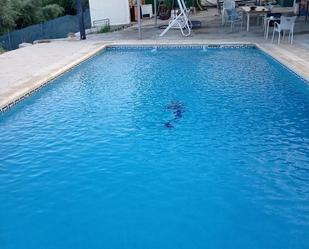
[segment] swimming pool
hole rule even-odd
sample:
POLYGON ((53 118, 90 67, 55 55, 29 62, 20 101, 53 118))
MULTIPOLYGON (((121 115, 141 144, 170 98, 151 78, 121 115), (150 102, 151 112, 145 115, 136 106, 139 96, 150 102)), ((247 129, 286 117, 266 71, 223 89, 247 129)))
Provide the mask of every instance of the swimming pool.
POLYGON ((200 47, 172 48, 159 47, 125 48, 110 48, 58 78, 48 85, 0 115, 0 249, 83 249, 87 248, 168 249, 237 248, 264 249, 309 248, 309 87, 304 81, 256 48, 204 48, 200 47))

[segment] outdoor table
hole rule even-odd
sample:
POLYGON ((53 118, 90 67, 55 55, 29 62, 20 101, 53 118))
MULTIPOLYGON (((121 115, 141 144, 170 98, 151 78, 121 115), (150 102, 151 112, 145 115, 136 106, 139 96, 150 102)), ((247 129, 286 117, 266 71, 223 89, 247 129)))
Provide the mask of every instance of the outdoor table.
POLYGON ((272 14, 276 13, 285 14, 293 14, 294 12, 294 8, 292 7, 285 7, 275 6, 271 9, 271 12, 272 14))
POLYGON ((250 28, 250 17, 253 15, 262 15, 266 16, 269 11, 267 8, 260 6, 258 6, 253 10, 252 11, 250 6, 242 6, 241 8, 242 10, 245 14, 247 18, 247 32, 249 32, 250 28))
POLYGON ((265 18, 268 12, 273 14, 277 13, 284 14, 290 14, 294 13, 294 8, 292 7, 281 7, 275 6, 270 10, 266 8, 261 6, 257 6, 255 10, 250 10, 252 9, 248 6, 242 6, 241 8, 246 15, 247 17, 247 32, 249 32, 250 26, 250 16, 255 15, 264 15, 265 18))

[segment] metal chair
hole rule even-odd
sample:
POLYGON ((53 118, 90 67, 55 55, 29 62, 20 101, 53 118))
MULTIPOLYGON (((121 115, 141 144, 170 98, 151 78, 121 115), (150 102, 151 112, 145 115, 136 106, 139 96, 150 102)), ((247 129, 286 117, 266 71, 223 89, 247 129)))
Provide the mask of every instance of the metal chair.
POLYGON ((169 24, 165 30, 160 34, 160 36, 164 36, 170 29, 180 29, 181 32, 183 36, 188 36, 191 34, 192 24, 189 17, 190 9, 188 10, 186 7, 184 0, 177 0, 179 8, 179 12, 174 16, 173 15, 172 20, 170 20, 169 24))
POLYGON ((222 20, 222 25, 226 24, 225 23, 226 17, 226 10, 229 9, 235 9, 235 1, 233 0, 225 0, 223 1, 222 10, 222 16, 221 14, 222 20))
POLYGON ((240 24, 240 30, 242 30, 243 18, 243 16, 241 12, 236 12, 238 11, 234 8, 230 8, 232 9, 225 9, 226 16, 225 17, 225 23, 230 23, 231 25, 231 31, 233 31, 233 26, 234 28, 235 23, 239 22, 240 24))

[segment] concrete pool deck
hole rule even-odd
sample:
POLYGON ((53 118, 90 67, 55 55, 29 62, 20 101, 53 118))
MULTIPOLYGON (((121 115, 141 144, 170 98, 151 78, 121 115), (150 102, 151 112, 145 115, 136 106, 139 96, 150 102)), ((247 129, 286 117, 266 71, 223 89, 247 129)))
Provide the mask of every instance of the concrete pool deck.
MULTIPOLYGON (((94 35, 90 35, 86 41, 69 41, 63 40, 59 41, 55 40, 50 43, 42 43, 8 52, 0 55, 0 111, 4 109, 49 81, 85 60, 89 58, 108 45, 160 45, 173 44, 177 45, 196 44, 254 44, 261 49, 308 81, 309 81, 309 33, 303 32, 295 36, 295 42, 292 46, 284 42, 279 46, 276 43, 272 44, 270 40, 264 40, 261 32, 243 33, 247 31, 232 33, 228 33, 215 25, 220 22, 220 17, 212 17, 213 25, 205 24, 207 31, 203 34, 201 30, 196 31, 189 37, 182 37, 179 31, 175 30, 168 33, 166 37, 158 37, 159 30, 145 22, 144 27, 143 40, 137 40, 137 32, 135 26, 125 30, 106 34, 94 35)), ((309 22, 307 25, 309 31, 309 22)))
POLYGON ((49 81, 60 75, 85 60, 92 56, 105 47, 104 43, 82 41, 57 41, 49 43, 43 43, 11 51, 0 55, 0 111, 16 101, 40 87, 49 81))

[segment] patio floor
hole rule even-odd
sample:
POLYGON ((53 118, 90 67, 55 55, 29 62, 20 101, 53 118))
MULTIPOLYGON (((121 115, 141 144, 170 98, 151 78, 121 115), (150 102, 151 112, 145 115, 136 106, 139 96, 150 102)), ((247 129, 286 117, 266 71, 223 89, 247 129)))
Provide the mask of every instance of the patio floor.
MULTIPOLYGON (((171 30, 163 37, 158 36, 164 29, 157 28, 160 26, 168 23, 168 21, 162 21, 158 19, 158 23, 157 27, 154 27, 154 19, 146 19, 142 21, 142 40, 154 40, 158 41, 163 40, 194 40, 199 39, 229 41, 231 40, 249 42, 257 42, 255 41, 270 43, 271 39, 266 42, 263 38, 263 34, 262 25, 256 25, 256 20, 251 20, 249 33, 244 26, 241 32, 239 25, 235 27, 233 31, 231 31, 230 26, 223 27, 221 23, 221 16, 218 15, 216 8, 209 8, 208 11, 201 11, 191 16, 192 20, 202 21, 202 28, 192 30, 191 36, 187 37, 181 36, 180 30, 171 30)), ((126 40, 137 39, 138 37, 137 25, 133 25, 133 26, 124 30, 120 31, 102 34, 89 35, 87 39, 96 40, 126 40)), ((298 17, 295 27, 295 42, 305 42, 309 48, 309 21, 305 22, 303 17, 298 17)))

